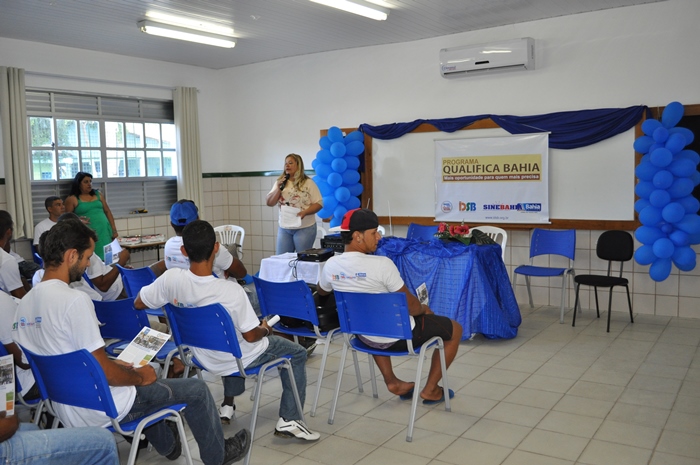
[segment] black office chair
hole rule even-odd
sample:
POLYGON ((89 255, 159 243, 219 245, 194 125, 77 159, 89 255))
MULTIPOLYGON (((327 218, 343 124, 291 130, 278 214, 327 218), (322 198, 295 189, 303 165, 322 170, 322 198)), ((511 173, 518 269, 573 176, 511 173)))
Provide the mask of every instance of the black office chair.
POLYGON ((574 280, 576 284, 576 296, 574 308, 572 326, 575 326, 576 318, 576 311, 579 304, 579 289, 581 285, 594 286, 597 316, 600 317, 598 299, 597 288, 602 287, 609 288, 609 300, 607 326, 607 332, 610 332, 611 309, 613 290, 615 286, 624 286, 626 290, 631 322, 634 323, 630 296, 628 284, 628 279, 622 277, 624 262, 631 260, 634 253, 634 245, 632 235, 626 231, 613 230, 602 233, 598 240, 596 250, 597 255, 600 259, 608 261, 607 275, 581 275, 575 276, 574 280), (619 278, 612 275, 612 261, 620 262, 619 278))

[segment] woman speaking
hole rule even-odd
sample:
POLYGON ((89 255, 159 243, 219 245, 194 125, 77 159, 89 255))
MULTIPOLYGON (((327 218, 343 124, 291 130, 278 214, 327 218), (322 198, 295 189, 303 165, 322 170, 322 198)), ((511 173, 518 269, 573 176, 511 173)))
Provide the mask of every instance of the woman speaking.
POLYGON ((289 154, 285 159, 284 169, 282 174, 275 182, 266 198, 267 206, 279 206, 279 224, 276 248, 276 255, 289 252, 299 252, 312 247, 316 237, 316 224, 315 215, 322 207, 322 198, 319 190, 313 180, 304 174, 304 165, 301 156, 294 154, 289 154))

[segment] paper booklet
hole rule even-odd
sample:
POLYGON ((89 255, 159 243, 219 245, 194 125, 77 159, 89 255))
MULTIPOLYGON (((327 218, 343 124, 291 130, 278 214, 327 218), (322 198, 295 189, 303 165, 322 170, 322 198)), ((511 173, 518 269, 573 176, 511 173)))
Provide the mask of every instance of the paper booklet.
POLYGON ((121 252, 122 248, 116 238, 112 242, 104 246, 103 250, 104 252, 104 261, 105 265, 111 265, 118 262, 119 256, 119 252, 121 252))
POLYGON ((279 226, 283 228, 297 228, 301 226, 301 218, 297 214, 302 210, 299 208, 286 205, 281 205, 281 214, 279 220, 279 226))
POLYGON ((117 359, 131 364, 135 367, 144 366, 153 360, 155 356, 170 338, 169 334, 163 333, 148 327, 144 327, 139 333, 119 355, 117 359))
POLYGON ((416 295, 421 304, 423 304, 427 306, 429 305, 429 297, 426 283, 422 283, 417 289, 416 287, 416 295))
POLYGON ((5 411, 7 417, 8 417, 14 414, 15 397, 15 374, 13 357, 12 354, 0 357, 0 394, 4 400, 4 404, 0 407, 0 411, 5 411))

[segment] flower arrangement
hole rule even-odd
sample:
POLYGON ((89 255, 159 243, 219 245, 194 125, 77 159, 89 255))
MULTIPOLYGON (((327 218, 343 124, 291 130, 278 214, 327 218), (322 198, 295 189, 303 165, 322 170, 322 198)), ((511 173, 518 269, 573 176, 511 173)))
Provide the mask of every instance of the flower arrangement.
POLYGON ((449 225, 446 223, 440 223, 438 227, 438 231, 433 235, 437 238, 444 240, 456 240, 468 245, 470 244, 472 235, 468 226, 463 223, 460 225, 449 225))

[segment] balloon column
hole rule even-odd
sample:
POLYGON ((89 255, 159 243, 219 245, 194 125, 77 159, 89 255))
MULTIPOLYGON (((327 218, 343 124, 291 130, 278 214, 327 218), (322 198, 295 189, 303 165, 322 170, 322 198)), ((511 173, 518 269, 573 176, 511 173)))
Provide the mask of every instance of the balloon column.
POLYGON ((363 190, 363 186, 359 183, 360 175, 358 170, 360 163, 358 156, 364 152, 364 135, 358 131, 354 131, 344 137, 342 131, 337 127, 330 127, 327 136, 321 137, 319 143, 321 149, 313 161, 312 166, 317 174, 313 179, 317 185, 323 197, 323 208, 316 214, 322 218, 332 217, 330 223, 331 227, 339 226, 345 213, 349 210, 359 208, 361 204, 359 197, 363 190))
POLYGON ((642 245, 635 252, 635 260, 642 265, 650 265, 649 274, 654 281, 663 281, 669 276, 673 263, 680 271, 692 271, 696 265, 696 254, 691 245, 700 243, 700 217, 697 213, 700 203, 692 194, 694 187, 700 183, 700 174, 697 170, 700 155, 692 150, 683 149, 694 140, 694 133, 686 128, 676 126, 683 116, 684 108, 679 102, 671 102, 663 112, 661 121, 650 119, 641 124, 644 135, 635 140, 634 149, 644 155, 635 170, 638 180, 635 191, 639 198, 634 205, 642 225, 635 231, 635 236, 642 245))

